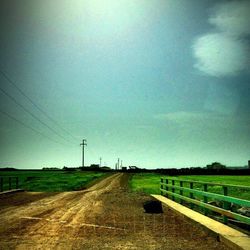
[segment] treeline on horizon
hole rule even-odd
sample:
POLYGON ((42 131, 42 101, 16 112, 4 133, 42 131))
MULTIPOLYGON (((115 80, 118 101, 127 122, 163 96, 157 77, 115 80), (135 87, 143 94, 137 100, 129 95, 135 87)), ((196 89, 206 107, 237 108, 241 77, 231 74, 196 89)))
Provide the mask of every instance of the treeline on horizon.
POLYGON ((240 167, 236 168, 229 167, 217 162, 213 162, 215 163, 210 164, 205 167, 195 167, 179 168, 181 169, 175 168, 164 168, 150 169, 135 167, 137 166, 123 167, 122 169, 116 170, 110 168, 106 166, 100 168, 97 164, 86 167, 68 167, 64 166, 62 169, 54 167, 45 167, 41 169, 19 169, 7 167, 5 168, 0 168, 0 171, 23 171, 27 170, 34 171, 63 171, 69 172, 78 171, 87 171, 110 172, 116 172, 141 173, 154 173, 164 175, 176 176, 177 175, 250 175, 250 166, 240 167))

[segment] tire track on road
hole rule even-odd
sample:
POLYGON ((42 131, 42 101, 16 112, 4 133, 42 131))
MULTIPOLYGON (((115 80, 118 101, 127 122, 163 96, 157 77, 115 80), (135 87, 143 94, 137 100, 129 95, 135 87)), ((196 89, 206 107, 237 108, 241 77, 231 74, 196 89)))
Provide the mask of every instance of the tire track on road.
MULTIPOLYGON (((23 243, 21 238, 28 239, 33 244, 43 247, 41 248, 51 249, 55 247, 59 242, 67 237, 67 238, 76 237, 81 227, 89 225, 85 220, 86 214, 88 211, 88 217, 91 212, 94 217, 96 213, 101 213, 102 207, 101 197, 102 193, 110 191, 114 188, 119 186, 119 181, 123 174, 115 174, 106 178, 84 191, 65 192, 52 197, 46 198, 21 207, 9 210, 5 213, 1 214, 0 219, 10 222, 4 225, 4 230, 2 229, 2 234, 13 236, 18 236, 19 242, 15 245, 19 249, 27 249, 28 245, 26 239, 23 243), (14 226, 10 226, 10 224, 14 224, 14 226)), ((70 242, 67 247, 70 247, 70 242)))

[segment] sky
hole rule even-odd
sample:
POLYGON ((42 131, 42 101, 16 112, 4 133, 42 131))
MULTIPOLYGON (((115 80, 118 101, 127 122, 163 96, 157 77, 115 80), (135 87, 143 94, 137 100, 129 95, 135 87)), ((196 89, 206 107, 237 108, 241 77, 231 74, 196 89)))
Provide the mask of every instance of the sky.
POLYGON ((134 165, 142 168, 201 167, 216 161, 229 166, 245 166, 250 158, 250 85, 250 1, 176 0, 53 0, 1 0, 0 8, 0 167, 31 168, 35 169, 45 167, 77 167, 82 165, 82 139, 87 139, 85 150, 85 165, 98 164, 101 156, 102 164, 113 168, 119 157, 124 167, 134 165))

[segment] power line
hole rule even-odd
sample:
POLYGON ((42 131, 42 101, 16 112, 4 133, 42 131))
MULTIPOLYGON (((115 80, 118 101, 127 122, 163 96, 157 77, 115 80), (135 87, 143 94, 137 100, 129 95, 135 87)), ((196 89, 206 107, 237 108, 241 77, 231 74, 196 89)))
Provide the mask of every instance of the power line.
POLYGON ((78 139, 74 136, 60 125, 58 125, 60 124, 51 117, 39 106, 26 94, 25 94, 23 90, 21 90, 9 76, 4 72, 0 69, 0 72, 2 76, 18 90, 26 99, 42 113, 51 121, 55 124, 62 130, 72 137, 75 141, 75 139, 78 139))
POLYGON ((0 113, 1 113, 13 120, 27 128, 40 135, 41 136, 46 138, 53 142, 55 142, 55 143, 63 145, 63 144, 53 139, 52 139, 48 136, 47 136, 39 131, 28 125, 17 119, 6 112, 0 109, 0 113))
MULTIPOLYGON (((27 109, 21 104, 12 96, 5 91, 5 90, 0 87, 0 90, 7 96, 17 105, 20 107, 26 112, 30 115, 36 120, 42 124, 50 130, 55 134, 65 140, 69 142, 70 141, 61 135, 55 130, 48 125, 35 115, 27 109)), ((72 143, 71 141, 70 143, 72 143)))

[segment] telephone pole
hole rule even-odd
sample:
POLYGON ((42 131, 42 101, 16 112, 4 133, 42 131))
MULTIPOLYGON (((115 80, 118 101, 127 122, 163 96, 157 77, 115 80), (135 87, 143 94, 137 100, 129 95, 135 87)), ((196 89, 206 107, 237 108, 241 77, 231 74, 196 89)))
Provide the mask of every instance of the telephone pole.
POLYGON ((100 168, 101 166, 102 158, 100 156, 100 168))
POLYGON ((84 146, 87 146, 87 140, 85 139, 83 139, 81 144, 79 145, 82 146, 82 167, 84 167, 84 146))

